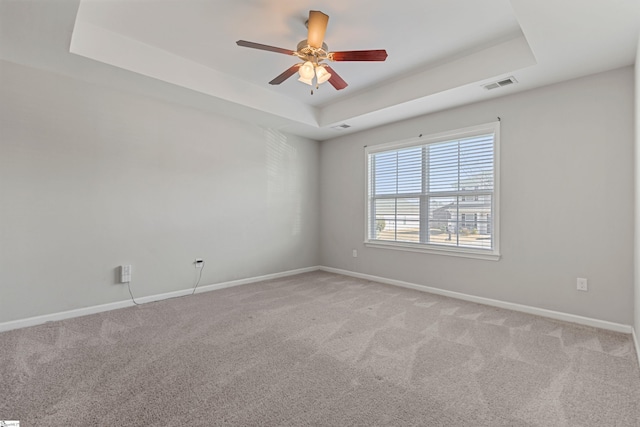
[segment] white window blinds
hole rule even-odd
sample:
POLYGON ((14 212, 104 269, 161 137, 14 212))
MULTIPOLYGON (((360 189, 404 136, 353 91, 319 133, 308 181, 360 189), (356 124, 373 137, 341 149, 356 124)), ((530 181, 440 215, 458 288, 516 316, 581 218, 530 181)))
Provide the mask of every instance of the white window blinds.
POLYGON ((379 146, 368 149, 367 158, 368 171, 367 208, 367 241, 400 243, 452 250, 465 249, 496 252, 495 225, 496 137, 496 123, 473 131, 461 132, 462 136, 425 142, 421 139, 387 148, 379 146))

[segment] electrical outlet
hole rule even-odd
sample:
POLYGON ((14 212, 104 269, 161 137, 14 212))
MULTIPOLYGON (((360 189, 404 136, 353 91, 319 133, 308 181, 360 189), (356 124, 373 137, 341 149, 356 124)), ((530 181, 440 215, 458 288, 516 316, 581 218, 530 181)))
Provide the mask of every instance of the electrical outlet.
POLYGON ((121 271, 121 277, 120 279, 121 283, 127 283, 131 281, 132 270, 132 266, 130 265, 123 265, 120 267, 121 271))
POLYGON ((353 249, 352 254, 354 258, 358 257, 358 254, 356 249, 353 249))
POLYGON ((204 264, 204 260, 200 258, 196 258, 194 264, 196 269, 202 268, 204 264))
POLYGON ((577 278, 577 290, 582 291, 588 291, 588 283, 586 278, 577 278))

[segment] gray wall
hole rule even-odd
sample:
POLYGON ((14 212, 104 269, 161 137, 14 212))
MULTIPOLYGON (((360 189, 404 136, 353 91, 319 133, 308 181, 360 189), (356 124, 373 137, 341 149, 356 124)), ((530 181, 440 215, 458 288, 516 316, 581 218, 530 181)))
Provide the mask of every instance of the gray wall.
POLYGON ((3 61, 0 68, 0 322, 129 299, 126 286, 115 283, 117 265, 133 264, 132 288, 135 296, 153 295, 190 288, 197 278, 193 260, 200 256, 207 262, 200 282, 204 285, 317 265, 319 258, 319 143, 246 123, 96 86, 3 61))
POLYGON ((616 70, 384 126, 323 143, 321 151, 321 265, 454 291, 626 324, 633 323, 633 269, 634 191, 633 180, 634 112, 633 67, 616 70), (364 247, 364 146, 376 144, 494 121, 501 116, 501 260, 496 262, 364 247), (589 292, 576 292, 576 277, 586 277, 589 281, 589 292), (358 258, 352 258, 352 249, 358 249, 358 258))
MULTIPOLYGON (((640 114, 634 112, 634 70, 630 67, 414 119, 319 143, 238 121, 93 85, 0 60, 0 313, 0 322, 129 299, 126 287, 115 283, 118 264, 133 264, 133 292, 140 297, 190 288, 197 277, 192 262, 197 256, 207 260, 202 285, 317 265, 333 267, 626 324, 633 323, 634 121, 640 128, 640 114), (364 247, 364 146, 493 121, 498 115, 502 119, 501 261, 492 262, 364 247), (575 292, 575 277, 588 277, 590 292, 575 292), (351 257, 351 249, 358 249, 358 258, 351 257)), ((635 306, 640 308, 640 286, 636 280, 635 306)), ((640 313, 638 309, 634 326, 640 331, 640 313)))
POLYGON ((636 333, 636 337, 640 340, 640 39, 639 37, 635 68, 635 118, 635 174, 634 178, 635 190, 635 228, 634 263, 634 303, 635 311, 634 328, 636 333))

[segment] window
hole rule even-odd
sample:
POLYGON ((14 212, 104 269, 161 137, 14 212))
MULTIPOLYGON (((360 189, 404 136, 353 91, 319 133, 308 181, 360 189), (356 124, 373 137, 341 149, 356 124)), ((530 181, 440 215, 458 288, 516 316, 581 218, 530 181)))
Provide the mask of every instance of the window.
POLYGON ((488 124, 396 143, 366 147, 367 175, 367 226, 365 243, 370 246, 402 249, 497 260, 499 256, 498 243, 498 174, 499 122, 488 124))

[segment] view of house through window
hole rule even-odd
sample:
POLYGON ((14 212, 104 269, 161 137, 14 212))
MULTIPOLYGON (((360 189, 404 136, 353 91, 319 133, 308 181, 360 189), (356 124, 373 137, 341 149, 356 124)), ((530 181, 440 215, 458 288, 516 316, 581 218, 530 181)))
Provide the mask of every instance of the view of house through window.
POLYGON ((368 171, 368 201, 367 206, 368 220, 367 241, 373 243, 395 242, 434 248, 485 250, 496 253, 495 226, 495 194, 497 123, 454 133, 451 138, 440 135, 436 140, 420 139, 399 145, 377 146, 367 149, 368 171))

